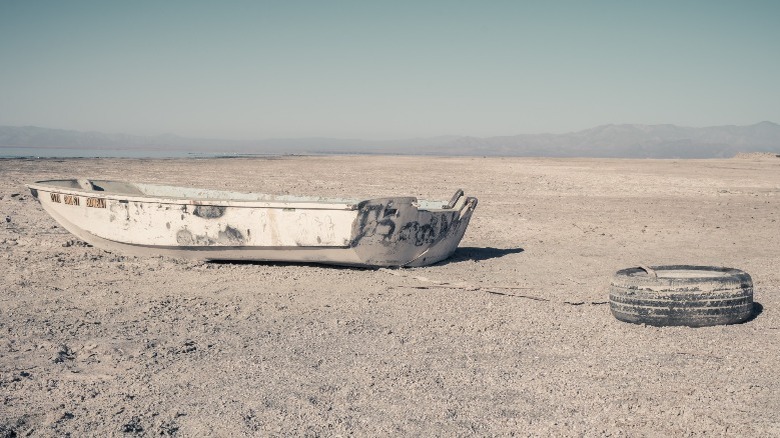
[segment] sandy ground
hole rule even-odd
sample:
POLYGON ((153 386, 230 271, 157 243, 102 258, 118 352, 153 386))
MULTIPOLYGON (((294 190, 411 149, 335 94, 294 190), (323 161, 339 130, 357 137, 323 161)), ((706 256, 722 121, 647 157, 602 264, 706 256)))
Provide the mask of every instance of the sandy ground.
POLYGON ((685 161, 382 157, 292 157, 275 159, 173 159, 0 160, 0 213, 11 220, 0 225, 0 436, 121 436, 126 434, 197 436, 287 435, 322 436, 509 436, 780 436, 780 158, 685 161), (312 265, 205 263, 162 258, 130 258, 84 245, 59 227, 27 192, 25 182, 73 175, 276 193, 346 196, 410 195, 447 200, 459 186, 481 201, 455 258, 435 266, 395 271, 339 268, 312 265), (615 270, 641 264, 696 264, 738 267, 753 275, 758 314, 745 324, 704 328, 657 328, 618 322, 609 312, 606 286, 615 270), (465 282, 474 288, 436 287, 435 281, 465 282), (478 287, 504 290, 503 296, 478 287))

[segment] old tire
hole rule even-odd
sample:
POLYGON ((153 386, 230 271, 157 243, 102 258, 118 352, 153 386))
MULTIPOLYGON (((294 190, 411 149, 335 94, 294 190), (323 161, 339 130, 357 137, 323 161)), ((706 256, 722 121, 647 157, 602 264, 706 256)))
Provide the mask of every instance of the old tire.
POLYGON ((610 287, 610 305, 613 315, 619 320, 632 323, 659 326, 686 326, 697 327, 737 323, 747 320, 753 314, 753 286, 751 277, 747 273, 737 269, 706 266, 680 266, 639 267, 626 269, 617 272, 612 279, 610 287))

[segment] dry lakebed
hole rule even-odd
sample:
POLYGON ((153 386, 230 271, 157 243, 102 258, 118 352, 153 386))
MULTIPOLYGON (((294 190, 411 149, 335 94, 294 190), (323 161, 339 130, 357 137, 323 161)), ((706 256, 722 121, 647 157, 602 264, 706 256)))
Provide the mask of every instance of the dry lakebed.
POLYGON ((293 156, 289 157, 157 159, 0 159, 0 437, 48 436, 780 436, 780 157, 748 156, 742 159, 656 160, 366 156, 293 156), (84 177, 279 194, 349 197, 409 196, 447 200, 458 187, 480 200, 465 236, 453 258, 429 267, 398 269, 361 269, 305 264, 201 262, 161 257, 131 257, 88 246, 61 228, 43 210, 24 185, 35 180, 84 177), (669 264, 728 266, 744 270, 754 278, 755 313, 746 323, 702 328, 646 326, 617 321, 609 311, 607 288, 615 271, 632 266, 669 264))

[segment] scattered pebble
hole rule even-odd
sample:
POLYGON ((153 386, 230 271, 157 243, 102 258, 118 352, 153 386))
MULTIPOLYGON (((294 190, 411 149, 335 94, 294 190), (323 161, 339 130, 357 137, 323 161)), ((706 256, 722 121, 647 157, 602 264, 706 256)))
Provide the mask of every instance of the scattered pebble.
POLYGON ((75 357, 75 353, 71 350, 69 346, 63 344, 59 346, 59 350, 51 360, 55 363, 62 363, 67 360, 73 360, 75 357))
POLYGON ((188 340, 184 342, 181 352, 186 353, 188 353, 193 352, 197 350, 197 346, 195 341, 191 340, 188 340))
POLYGON ((140 423, 140 419, 136 416, 133 416, 130 421, 122 426, 121 431, 124 433, 142 434, 144 430, 140 423))

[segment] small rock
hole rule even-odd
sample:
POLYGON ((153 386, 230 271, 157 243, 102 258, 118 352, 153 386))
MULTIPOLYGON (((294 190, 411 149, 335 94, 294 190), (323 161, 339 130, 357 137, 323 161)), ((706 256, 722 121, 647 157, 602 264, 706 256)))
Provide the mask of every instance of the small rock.
POLYGON ((160 431, 159 436, 173 436, 177 435, 179 428, 175 421, 171 420, 160 425, 160 431))
POLYGON ((63 344, 64 345, 60 345, 59 350, 56 354, 52 359, 54 363, 61 363, 67 360, 72 360, 76 357, 72 350, 68 346, 63 344))
POLYGON ((184 342, 184 345, 181 351, 182 352, 184 353, 188 353, 193 352, 197 350, 197 346, 195 342, 196 341, 188 340, 184 342))
POLYGON ((123 425, 121 431, 125 433, 129 433, 138 434, 143 433, 144 430, 140 423, 140 419, 136 416, 133 416, 129 422, 123 425))

